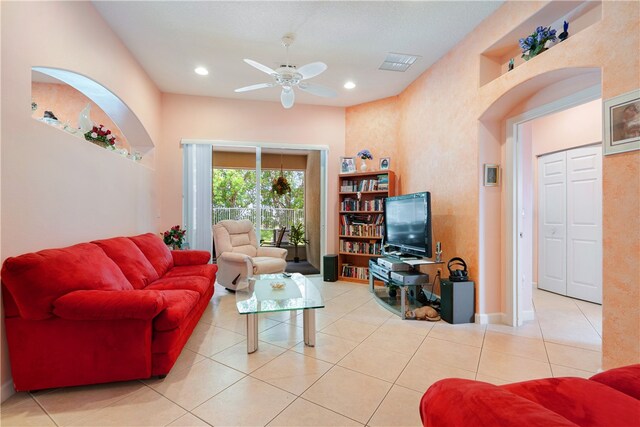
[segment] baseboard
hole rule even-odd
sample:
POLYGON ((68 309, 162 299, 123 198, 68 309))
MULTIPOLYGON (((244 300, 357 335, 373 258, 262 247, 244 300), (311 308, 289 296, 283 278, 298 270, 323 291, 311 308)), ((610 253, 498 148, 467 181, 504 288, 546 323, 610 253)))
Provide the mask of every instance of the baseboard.
POLYGON ((532 282, 532 287, 535 289, 539 288, 538 287, 538 283, 536 282, 532 282))
POLYGON ((0 388, 0 401, 3 402, 15 393, 15 390, 13 386, 13 381, 11 380, 7 380, 0 388))
POLYGON ((487 313, 483 314, 477 313, 475 315, 475 322, 481 324, 498 324, 502 323, 503 313, 487 313))

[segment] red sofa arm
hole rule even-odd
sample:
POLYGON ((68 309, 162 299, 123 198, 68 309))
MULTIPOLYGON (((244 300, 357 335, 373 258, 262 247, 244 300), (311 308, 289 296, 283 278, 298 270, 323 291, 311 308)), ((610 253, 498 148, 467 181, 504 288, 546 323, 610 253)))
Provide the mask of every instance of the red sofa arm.
POLYGON ((432 385, 422 397, 420 405, 420 414, 424 426, 443 427, 494 426, 516 427, 527 426, 534 426, 577 427, 574 423, 540 405, 494 385, 478 381, 451 378, 438 381, 432 385))
POLYGON ((69 320, 105 320, 134 319, 151 320, 165 308, 165 301, 163 296, 160 292, 151 290, 145 291, 113 291, 91 290, 79 290, 67 294, 55 300, 53 313, 58 317, 69 320))
POLYGON ((207 264, 211 258, 211 254, 207 251, 199 250, 172 250, 171 253, 173 257, 174 266, 183 266, 198 265, 207 264))

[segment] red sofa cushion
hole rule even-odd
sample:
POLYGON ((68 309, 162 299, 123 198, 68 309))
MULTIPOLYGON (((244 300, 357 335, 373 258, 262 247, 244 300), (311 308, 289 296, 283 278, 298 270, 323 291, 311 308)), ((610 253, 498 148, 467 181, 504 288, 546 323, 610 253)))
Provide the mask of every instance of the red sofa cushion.
POLYGON ((65 248, 45 250, 10 258, 5 261, 1 273, 3 282, 11 294, 23 318, 33 320, 45 319, 51 316, 53 309, 53 302, 61 296, 76 290, 132 290, 133 288, 120 269, 98 246, 88 243, 83 243, 65 248))
POLYGON ((188 276, 184 277, 169 277, 158 280, 145 288, 145 290, 162 290, 160 291, 169 290, 190 290, 198 292, 200 296, 205 295, 209 288, 211 288, 211 280, 201 276, 188 276))
POLYGON ((217 265, 211 264, 202 264, 204 265, 181 266, 177 266, 168 271, 164 277, 165 278, 177 277, 194 276, 200 276, 205 277, 211 281, 211 282, 215 281, 216 275, 218 269, 217 265))
POLYGON ((100 320, 133 319, 152 319, 166 307, 162 293, 154 291, 108 291, 84 290, 69 293, 57 299, 54 303, 54 314, 62 318, 70 320, 100 320))
POLYGON ((151 233, 148 233, 128 238, 133 241, 143 253, 156 271, 159 277, 162 277, 169 269, 173 267, 173 258, 170 251, 159 236, 157 236, 151 233))
POLYGON ((637 425, 640 421, 640 401, 600 383, 581 378, 548 378, 500 386, 505 390, 539 404, 550 410, 583 427, 594 426, 628 426, 637 425))
POLYGON ((590 380, 595 381, 613 388, 634 398, 640 400, 640 364, 632 365, 609 370, 595 375, 590 378, 590 380))
POLYGON ((420 405, 420 412, 422 420, 424 426, 440 427, 445 426, 465 427, 474 426, 528 427, 557 426, 577 426, 572 422, 534 402, 511 393, 494 385, 478 381, 452 378, 435 382, 422 397, 420 405))
POLYGON ((159 331, 165 331, 174 329, 180 326, 185 319, 190 315, 196 306, 200 297, 197 292, 189 290, 167 290, 165 291, 160 291, 164 299, 165 304, 165 308, 154 320, 154 330, 159 331))
POLYGON ((158 273, 135 243, 129 239, 124 237, 118 237, 109 239, 93 241, 93 243, 101 247, 104 252, 115 262, 135 289, 141 289, 159 278, 158 273))

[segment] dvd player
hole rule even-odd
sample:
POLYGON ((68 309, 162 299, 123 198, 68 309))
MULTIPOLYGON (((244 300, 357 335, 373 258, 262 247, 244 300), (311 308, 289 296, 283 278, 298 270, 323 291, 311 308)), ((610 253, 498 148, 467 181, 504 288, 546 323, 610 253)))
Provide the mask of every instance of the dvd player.
POLYGON ((396 258, 384 257, 380 257, 382 258, 378 258, 378 265, 379 265, 391 271, 409 271, 411 268, 411 266, 396 258))
POLYGON ((390 276, 391 280, 399 284, 406 285, 422 285, 428 283, 429 278, 428 274, 421 273, 417 272, 395 271, 391 271, 390 276))

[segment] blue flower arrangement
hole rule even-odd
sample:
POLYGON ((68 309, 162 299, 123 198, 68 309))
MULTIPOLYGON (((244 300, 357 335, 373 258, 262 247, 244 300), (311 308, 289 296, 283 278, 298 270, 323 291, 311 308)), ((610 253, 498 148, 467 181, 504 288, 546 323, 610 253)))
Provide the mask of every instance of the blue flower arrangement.
POLYGON ((534 33, 527 37, 519 39, 519 44, 522 49, 522 57, 527 61, 545 50, 546 50, 545 45, 548 41, 556 41, 556 30, 549 27, 538 26, 534 33))
POLYGON ((367 159, 372 160, 373 158, 372 154, 371 153, 368 149, 364 149, 360 151, 357 154, 358 157, 363 160, 367 159))

